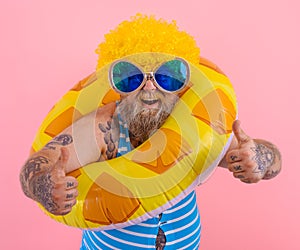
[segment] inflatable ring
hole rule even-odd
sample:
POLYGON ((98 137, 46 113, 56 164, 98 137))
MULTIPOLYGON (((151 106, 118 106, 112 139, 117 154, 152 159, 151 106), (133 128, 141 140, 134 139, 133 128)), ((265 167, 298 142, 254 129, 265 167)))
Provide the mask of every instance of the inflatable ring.
MULTIPOLYGON (((106 161, 89 164, 69 174, 76 177, 79 183, 78 189, 79 194, 77 203, 69 214, 62 216, 56 216, 49 213, 41 206, 45 213, 57 221, 70 226, 95 230, 102 230, 125 227, 134 224, 139 223, 159 214, 171 207, 190 193, 198 185, 202 184, 210 175, 223 157, 231 142, 232 136, 232 124, 237 116, 237 107, 235 94, 229 79, 212 63, 200 57, 199 65, 190 65, 190 83, 184 91, 169 117, 160 129, 144 143, 125 155, 106 161)), ((55 136, 82 116, 121 97, 110 87, 108 74, 110 65, 107 65, 78 83, 71 89, 57 102, 41 124, 32 147, 34 152, 39 150, 55 136)), ((143 53, 126 57, 126 60, 140 63, 141 59, 153 57, 165 60, 175 58, 174 56, 157 53, 143 53)))

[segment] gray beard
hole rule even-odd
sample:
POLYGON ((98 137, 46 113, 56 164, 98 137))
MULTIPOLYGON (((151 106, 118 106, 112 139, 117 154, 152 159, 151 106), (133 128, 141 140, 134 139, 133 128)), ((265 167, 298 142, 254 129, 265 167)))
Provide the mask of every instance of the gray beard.
POLYGON ((178 98, 168 98, 168 95, 172 95, 174 94, 164 93, 158 90, 154 91, 149 91, 141 90, 140 92, 128 96, 121 101, 117 108, 117 110, 122 117, 123 121, 127 123, 131 139, 133 138, 141 143, 147 140, 157 129, 161 127, 167 118, 170 114, 178 98), (141 93, 150 97, 152 96, 159 99, 160 103, 159 108, 146 108, 141 105, 141 102, 138 98, 141 93))

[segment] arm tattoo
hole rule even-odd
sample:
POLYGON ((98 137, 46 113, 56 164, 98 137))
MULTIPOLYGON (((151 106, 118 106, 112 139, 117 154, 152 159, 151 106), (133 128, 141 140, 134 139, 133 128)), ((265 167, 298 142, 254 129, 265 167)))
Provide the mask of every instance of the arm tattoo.
POLYGON ((27 184, 28 183, 24 180, 24 176, 22 172, 21 172, 20 176, 19 180, 20 179, 21 186, 24 193, 27 197, 32 198, 29 191, 27 184))
POLYGON ((31 197, 28 186, 29 179, 30 179, 41 172, 42 172, 44 167, 50 163, 49 159, 43 156, 38 156, 30 159, 26 162, 20 174, 20 180, 22 187, 23 190, 26 196, 31 197))
POLYGON ((100 130, 104 135, 104 141, 107 146, 106 155, 107 159, 111 159, 115 157, 116 157, 117 149, 115 142, 112 135, 112 125, 111 121, 107 121, 107 123, 105 126, 103 123, 99 123, 98 126, 100 130))
POLYGON ((56 149, 56 145, 63 146, 65 146, 71 144, 73 141, 73 139, 71 135, 66 134, 62 134, 60 135, 59 135, 55 137, 47 144, 45 146, 46 149, 50 149, 54 150, 56 149))
POLYGON ((50 172, 45 174, 39 175, 34 178, 31 183, 31 189, 35 198, 35 200, 39 202, 44 206, 46 210, 50 212, 54 212, 59 208, 57 204, 53 201, 52 196, 52 191, 54 186, 54 182, 51 180, 51 176, 50 172))
POLYGON ((257 167, 256 168, 254 171, 254 173, 258 173, 264 176, 269 167, 274 163, 274 152, 263 144, 257 143, 255 144, 256 146, 250 149, 255 153, 253 160, 257 163, 257 167))
POLYGON ((31 175, 35 175, 35 174, 40 172, 41 170, 41 165, 45 164, 49 164, 49 159, 43 156, 38 156, 28 160, 25 165, 24 172, 24 180, 27 182, 30 176, 31 175))

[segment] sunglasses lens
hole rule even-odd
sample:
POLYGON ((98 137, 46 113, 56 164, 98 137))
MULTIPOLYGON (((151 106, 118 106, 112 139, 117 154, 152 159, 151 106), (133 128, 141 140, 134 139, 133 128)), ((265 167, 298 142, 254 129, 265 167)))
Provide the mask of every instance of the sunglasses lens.
POLYGON ((112 80, 115 86, 119 91, 127 93, 131 92, 135 90, 140 86, 143 81, 144 77, 143 73, 135 66, 128 62, 122 61, 115 64, 112 71, 112 80))
POLYGON ((156 82, 164 89, 168 91, 176 91, 182 88, 185 84, 187 79, 188 71, 187 65, 182 61, 180 60, 172 60, 165 63, 158 68, 154 75, 155 77, 156 82))

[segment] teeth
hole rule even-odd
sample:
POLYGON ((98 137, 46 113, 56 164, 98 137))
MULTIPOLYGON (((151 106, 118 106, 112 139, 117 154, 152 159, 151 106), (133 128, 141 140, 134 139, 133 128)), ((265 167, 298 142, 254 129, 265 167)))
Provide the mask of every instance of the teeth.
POLYGON ((150 105, 155 103, 159 100, 155 99, 150 99, 144 100, 145 99, 142 100, 145 104, 150 105))

